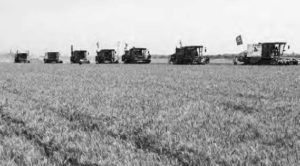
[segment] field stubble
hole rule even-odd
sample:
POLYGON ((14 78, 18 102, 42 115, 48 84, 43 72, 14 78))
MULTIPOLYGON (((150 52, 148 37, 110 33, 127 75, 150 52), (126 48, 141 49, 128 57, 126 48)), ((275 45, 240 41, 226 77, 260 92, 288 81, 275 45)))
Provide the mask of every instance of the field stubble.
POLYGON ((294 66, 283 67, 261 66, 234 66, 222 65, 192 66, 150 65, 47 65, 36 64, 27 65, 1 64, 0 71, 1 104, 0 109, 0 165, 76 165, 80 166, 99 165, 245 165, 300 165, 300 86, 300 79, 299 68, 294 66))

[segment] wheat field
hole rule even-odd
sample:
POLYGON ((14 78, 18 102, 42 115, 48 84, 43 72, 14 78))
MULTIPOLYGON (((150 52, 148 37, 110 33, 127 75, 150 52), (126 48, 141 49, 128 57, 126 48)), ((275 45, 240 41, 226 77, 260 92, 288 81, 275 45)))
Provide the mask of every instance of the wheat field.
POLYGON ((0 165, 71 165, 80 166, 115 165, 204 165, 218 165, 222 166, 233 165, 300 165, 300 68, 296 66, 244 66, 222 65, 190 66, 180 66, 161 64, 139 65, 82 65, 0 64, 0 71, 0 165))

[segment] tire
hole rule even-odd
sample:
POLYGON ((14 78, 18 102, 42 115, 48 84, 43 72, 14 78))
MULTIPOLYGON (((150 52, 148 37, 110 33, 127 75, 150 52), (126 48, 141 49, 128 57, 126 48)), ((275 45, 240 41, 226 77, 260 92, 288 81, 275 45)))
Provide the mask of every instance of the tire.
POLYGON ((209 64, 210 63, 210 59, 207 59, 206 62, 206 64, 209 64))
POLYGON ((273 65, 278 65, 278 62, 274 61, 271 61, 270 64, 273 65))

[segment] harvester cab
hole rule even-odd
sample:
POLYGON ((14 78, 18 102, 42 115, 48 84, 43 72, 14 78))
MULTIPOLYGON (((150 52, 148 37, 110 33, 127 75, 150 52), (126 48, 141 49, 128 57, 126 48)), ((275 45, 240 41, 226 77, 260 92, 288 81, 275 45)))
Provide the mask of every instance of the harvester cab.
POLYGON ((108 64, 119 63, 119 61, 116 55, 116 51, 113 49, 103 49, 99 51, 97 51, 97 56, 95 58, 96 63, 98 64, 103 63, 108 64))
POLYGON ((85 50, 75 50, 74 52, 73 47, 72 45, 71 47, 71 56, 70 61, 71 63, 84 64, 90 64, 90 62, 87 58, 88 52, 85 50))
POLYGON ((17 63, 30 63, 30 61, 28 59, 29 53, 19 53, 18 51, 15 55, 15 57, 14 62, 17 63))
POLYGON ((151 63, 151 56, 149 50, 145 48, 136 48, 134 47, 129 50, 125 50, 125 54, 122 56, 122 60, 124 63, 128 63, 147 64, 151 63))
POLYGON ((298 60, 291 58, 283 58, 284 53, 286 45, 286 43, 284 42, 269 42, 267 43, 249 44, 246 52, 241 55, 234 58, 234 64, 242 63, 246 65, 298 65, 298 60))
POLYGON ((177 48, 176 49, 175 53, 171 55, 169 59, 169 63, 176 64, 207 64, 210 62, 210 58, 206 56, 204 56, 204 52, 206 52, 206 48, 203 47, 205 46, 187 46, 183 47, 177 48))
POLYGON ((46 52, 45 55, 44 59, 44 63, 63 63, 63 61, 59 59, 60 57, 60 53, 58 52, 46 52))

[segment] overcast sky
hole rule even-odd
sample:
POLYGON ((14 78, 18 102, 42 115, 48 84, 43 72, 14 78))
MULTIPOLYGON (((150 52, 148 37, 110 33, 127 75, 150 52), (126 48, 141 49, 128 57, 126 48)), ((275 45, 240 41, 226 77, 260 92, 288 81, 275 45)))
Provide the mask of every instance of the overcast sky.
POLYGON ((125 48, 123 44, 127 42, 132 46, 149 48, 153 54, 172 54, 180 39, 184 45, 205 45, 210 54, 220 53, 241 52, 246 46, 236 47, 235 37, 241 33, 245 43, 268 41, 287 41, 292 46, 290 51, 300 52, 300 37, 299 0, 177 0, 57 0, 0 0, 0 52, 19 49, 24 50, 29 50, 37 55, 42 55, 46 51, 59 51, 69 56, 70 45, 74 44, 75 48, 86 49, 93 55, 96 48, 96 42, 99 41, 102 48, 117 48, 118 41, 122 42, 121 49, 125 48))

